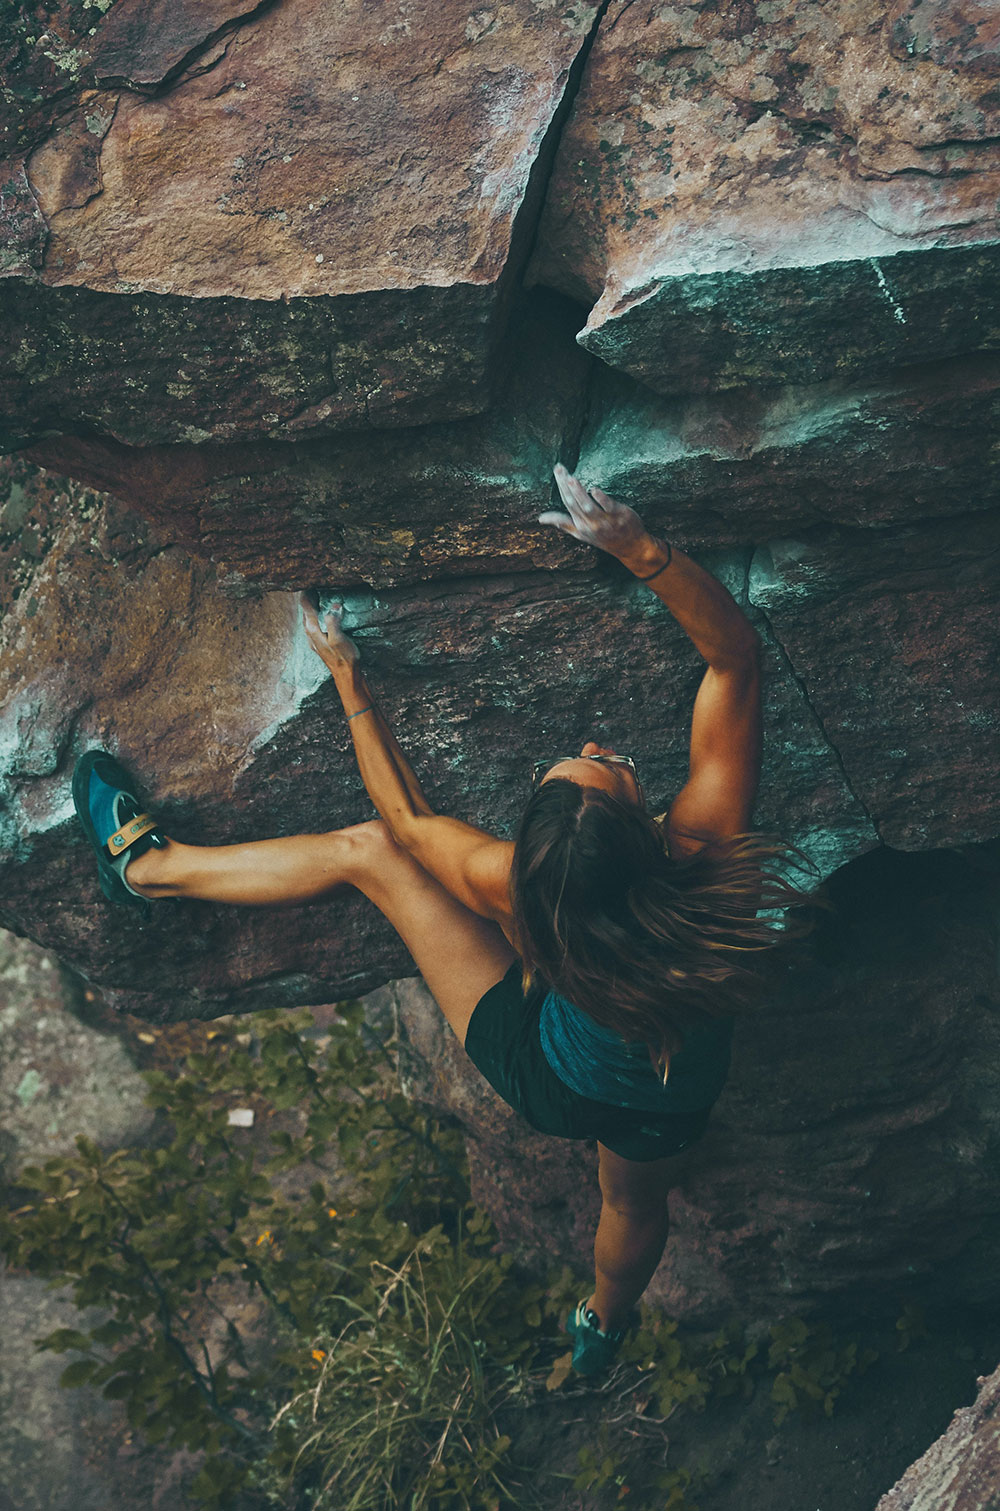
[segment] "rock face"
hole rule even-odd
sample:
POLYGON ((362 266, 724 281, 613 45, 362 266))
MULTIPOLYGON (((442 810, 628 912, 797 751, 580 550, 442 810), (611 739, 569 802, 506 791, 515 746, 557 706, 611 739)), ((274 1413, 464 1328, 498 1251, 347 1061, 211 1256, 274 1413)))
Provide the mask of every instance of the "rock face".
MULTIPOLYGON (((737 1074, 675 1214, 678 1239, 657 1286, 680 1314, 813 1302, 839 1290, 914 1288, 995 1302, 996 1018, 992 923, 963 866, 914 853, 959 848, 972 868, 998 834, 998 528, 1000 69, 996 8, 982 0, 806 0, 798 6, 510 0, 494 7, 230 0, 67 0, 17 10, 0 97, 0 446, 11 451, 0 483, 0 923, 53 949, 118 1004, 158 1020, 266 1005, 331 1001, 403 975, 413 966, 382 918, 352 892, 282 913, 163 903, 145 924, 104 904, 67 798, 75 756, 99 743, 120 753, 176 838, 214 843, 344 826, 370 816, 334 691, 303 639, 292 589, 338 593, 385 709, 439 808, 509 835, 523 804, 529 762, 594 737, 635 754, 652 801, 664 807, 683 780, 698 658, 651 590, 537 523, 557 459, 637 505, 653 530, 696 552, 744 602, 767 646, 766 743, 758 823, 794 841, 868 909, 818 963, 797 962, 741 1043, 737 1074), (885 913, 895 887, 911 903, 916 930, 885 913)), ((457 1066, 439 1093, 470 1126, 478 1191, 525 1248, 578 1246, 593 1216, 592 1152, 532 1141, 457 1066)))
POLYGON ((974 1404, 957 1412, 948 1430, 879 1502, 876 1511, 985 1511, 1000 1503, 1000 1429, 997 1424, 1000 1405, 1000 1371, 999 1367, 993 1374, 980 1380, 981 1390, 974 1404))
MULTIPOLYGON (((98 1390, 64 1390, 58 1383, 68 1361, 58 1354, 38 1352, 34 1342, 58 1327, 81 1327, 81 1316, 67 1286, 53 1291, 45 1279, 0 1267, 0 1298, 5 1344, 0 1362, 0 1511, 99 1511, 111 1504, 119 1511, 180 1511, 191 1503, 178 1480, 194 1461, 190 1454, 162 1452, 157 1463, 136 1462, 122 1408, 103 1399, 98 1390)), ((144 1103, 148 1088, 119 1037, 85 1022, 82 985, 63 971, 58 961, 30 943, 0 932, 0 1186, 13 1185, 24 1166, 75 1153, 74 1139, 81 1133, 106 1149, 131 1148, 147 1141, 154 1130, 153 1113, 144 1103)), ((98 1326, 107 1316, 90 1309, 83 1326, 98 1326)))
POLYGON ((120 1041, 87 1025, 66 1008, 80 1005, 81 988, 60 967, 59 962, 29 942, 0 934, 0 1180, 13 1180, 24 1166, 74 1152, 76 1134, 85 1133, 108 1149, 141 1143, 151 1128, 153 1115, 145 1103, 147 1088, 120 1041))
MULTIPOLYGON (((268 1002, 330 1001, 407 970, 407 956, 375 911, 351 892, 310 908, 252 914, 181 902, 155 908, 136 951, 136 921, 100 899, 69 799, 69 774, 79 750, 102 744, 121 752, 176 838, 209 843, 339 827, 373 816, 355 767, 336 691, 302 635, 292 594, 232 599, 219 593, 215 571, 135 523, 133 517, 90 491, 13 463, 8 484, 9 593, 14 596, 0 668, 3 853, 0 859, 0 920, 38 938, 136 1010, 156 1018, 210 1013, 268 1002)), ((528 767, 538 752, 576 747, 594 730, 641 753, 644 782, 653 802, 665 802, 685 778, 689 708, 699 677, 698 662, 662 605, 624 574, 601 567, 566 575, 554 597, 550 572, 536 571, 342 595, 382 704, 439 806, 503 834, 512 831, 528 791, 528 767)), ((778 647, 770 655, 769 717, 774 736, 762 822, 783 828, 828 867, 877 843, 877 836, 778 647)), ((749 557, 736 552, 715 560, 735 591, 745 596, 749 557)))
POLYGON ((581 341, 604 360, 666 394, 776 382, 813 382, 837 374, 865 374, 997 343, 997 191, 1000 186, 1000 47, 994 7, 979 0, 867 5, 857 0, 809 0, 795 6, 617 2, 605 15, 560 149, 532 271, 538 280, 593 305, 581 341))

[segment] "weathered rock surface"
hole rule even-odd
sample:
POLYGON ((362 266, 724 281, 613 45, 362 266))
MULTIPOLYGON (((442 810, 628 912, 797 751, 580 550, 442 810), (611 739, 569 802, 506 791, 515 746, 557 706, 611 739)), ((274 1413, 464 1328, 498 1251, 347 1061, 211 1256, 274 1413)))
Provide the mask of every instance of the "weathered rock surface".
MULTIPOLYGON (((620 570, 535 525, 557 458, 638 504, 652 528, 698 551, 749 606, 767 644, 766 764, 757 821, 797 842, 859 898, 842 938, 811 966, 800 961, 741 1039, 738 1071, 675 1212, 677 1233, 658 1290, 684 1316, 813 1303, 840 1290, 997 1301, 995 922, 959 863, 863 858, 883 842, 909 850, 983 843, 1000 833, 996 768, 997 690, 1000 101, 995 10, 980 0, 809 0, 797 7, 510 1, 492 10, 292 0, 263 5, 120 0, 102 17, 72 0, 51 8, 48 43, 10 42, 27 87, 3 94, 0 429, 52 472, 9 462, 2 491, 0 570, 6 615, 0 661, 0 921, 58 951, 118 1004, 159 1020, 258 1006, 330 1001, 404 974, 412 964, 380 916, 352 892, 282 914, 163 903, 145 924, 103 903, 67 797, 76 753, 100 742, 122 754, 177 838, 220 842, 341 826, 370 816, 337 700, 297 626, 290 588, 337 589, 385 707, 439 807, 507 835, 522 807, 529 760, 597 736, 635 754, 652 800, 665 803, 685 778, 690 707, 701 666, 661 605, 620 570), (529 296, 517 286, 545 198, 529 296), (583 77, 549 185, 545 180, 578 78, 583 77)), ((477 1132, 476 1182, 509 1237, 529 1248, 577 1252, 593 1218, 592 1153, 524 1136, 450 1049, 441 1097, 477 1132)))
POLYGON ((990 1511, 1000 1504, 1000 1371, 999 1367, 992 1375, 981 1379, 981 1390, 974 1404, 958 1411, 946 1433, 911 1467, 897 1484, 879 1501, 876 1511, 990 1511))
MULTIPOLYGON (((736 1033, 733 1071, 690 1172, 671 1200, 673 1233, 650 1294, 676 1316, 711 1326, 727 1316, 766 1317, 824 1305, 832 1296, 857 1315, 894 1305, 902 1296, 947 1307, 958 1300, 995 1308, 999 1293, 1000 1198, 994 1177, 1000 1145, 1000 989, 996 970, 997 860, 995 851, 967 859, 879 852, 849 865, 831 884, 838 913, 777 981, 766 1008, 741 1022, 736 1033)), ((598 1204, 594 1147, 534 1135, 476 1073, 421 987, 395 987, 409 1046, 409 1086, 459 1118, 467 1132, 475 1196, 492 1213, 506 1242, 535 1259, 586 1254, 598 1204)))
POLYGON ((995 440, 1000 418, 1000 356, 985 353, 900 370, 881 380, 851 381, 838 379, 790 388, 751 387, 735 392, 665 400, 632 379, 602 371, 592 384, 588 417, 581 441, 579 468, 585 476, 601 480, 608 493, 630 499, 654 528, 693 545, 736 545, 823 523, 877 530, 996 507, 1000 492, 1000 467, 995 440))
MULTIPOLYGON (((196 1458, 184 1451, 141 1454, 128 1431, 123 1404, 109 1402, 96 1390, 63 1390, 58 1382, 69 1361, 65 1355, 38 1352, 35 1341, 59 1327, 97 1326, 105 1314, 77 1311, 68 1287, 53 1292, 45 1280, 0 1266, 0 1312, 5 1346, 0 1354, 0 1511, 153 1511, 184 1511, 191 1503, 186 1488, 196 1458)), ((87 1022, 81 984, 66 973, 58 961, 28 941, 0 932, 0 1185, 15 1181, 23 1166, 74 1153, 76 1136, 82 1134, 108 1150, 143 1144, 153 1128, 153 1113, 145 1104, 147 1087, 120 1038, 87 1022)))
POLYGON ((0 1368, 0 1511, 108 1511, 187 1511, 192 1502, 187 1488, 199 1461, 186 1450, 144 1456, 129 1430, 122 1405, 104 1400, 98 1391, 59 1388, 59 1378, 69 1362, 65 1355, 37 1352, 34 1341, 60 1327, 97 1326, 105 1318, 95 1311, 80 1314, 67 1290, 51 1291, 47 1280, 0 1270, 0 1307, 4 1320, 4 1348, 0 1368))
POLYGON ((985 354, 904 370, 883 381, 856 385, 841 382, 667 401, 625 377, 595 369, 573 341, 575 310, 557 301, 533 298, 520 313, 516 360, 495 405, 485 415, 462 421, 382 433, 376 446, 365 432, 291 442, 133 448, 97 438, 56 437, 32 447, 31 459, 115 494, 174 539, 262 587, 283 587, 311 581, 393 583, 539 567, 582 568, 587 558, 535 523, 537 511, 549 505, 553 459, 576 460, 582 473, 636 504, 652 528, 693 547, 733 547, 823 522, 878 528, 995 507, 1000 490, 1000 464, 993 438, 1000 420, 1000 356, 985 354))
POLYGON ((838 753, 848 782, 885 843, 907 849, 924 849, 991 838, 996 832, 995 798, 1000 711, 997 680, 998 651, 1000 515, 994 510, 892 531, 826 532, 773 542, 755 554, 750 570, 750 601, 760 608, 802 682, 827 737, 838 753))
POLYGON ((35 460, 114 493, 171 539, 212 557, 220 569, 271 589, 321 582, 339 586, 366 581, 384 586, 448 575, 484 574, 559 565, 586 566, 586 557, 536 521, 551 499, 553 459, 574 457, 584 416, 590 361, 575 343, 576 313, 560 301, 535 299, 521 314, 516 360, 491 411, 463 421, 386 431, 376 438, 366 431, 306 440, 132 448, 102 439, 61 437, 41 443, 29 453, 35 460))
MULTIPOLYGON (((527 252, 550 129, 598 8, 595 0, 560 8, 547 0, 511 0, 478 12, 454 0, 415 12, 398 0, 337 4, 305 0, 250 6, 119 0, 87 42, 95 89, 83 90, 23 161, 37 216, 19 195, 3 228, 11 277, 0 288, 0 339, 11 354, 0 391, 1 426, 14 440, 49 430, 95 428, 132 444, 248 437, 423 421, 478 412, 488 401, 507 288, 527 252), (48 228, 44 256, 38 257, 38 214, 48 228)), ((5 177, 19 184, 20 161, 12 158, 5 177)))
POLYGON ((809 0, 795 6, 616 2, 603 19, 560 149, 531 276, 593 306, 580 340, 601 358, 666 394, 755 383, 812 382, 837 374, 865 374, 1000 342, 995 290, 1000 258, 996 205, 1000 179, 1000 50, 994 6, 975 0, 870 6, 857 0, 809 0))
POLYGON ((11 1181, 25 1164, 41 1163, 53 1156, 73 1153, 76 1134, 83 1133, 108 1149, 141 1142, 152 1125, 152 1111, 145 1105, 146 1087, 120 1041, 85 1024, 67 1008, 81 993, 80 984, 71 980, 58 961, 31 943, 0 932, 0 1178, 11 1181))

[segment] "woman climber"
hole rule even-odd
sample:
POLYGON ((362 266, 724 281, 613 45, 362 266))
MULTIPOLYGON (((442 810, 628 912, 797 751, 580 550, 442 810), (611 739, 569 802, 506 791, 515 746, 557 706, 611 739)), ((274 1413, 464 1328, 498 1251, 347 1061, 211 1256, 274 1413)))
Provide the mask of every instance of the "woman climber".
POLYGON ((778 848, 747 834, 761 763, 759 637, 725 588, 689 557, 652 536, 632 509, 556 467, 555 479, 566 512, 544 512, 539 520, 616 557, 663 601, 707 664, 692 710, 689 777, 662 820, 649 815, 632 759, 588 741, 577 756, 547 756, 533 766, 533 791, 513 844, 432 810, 375 702, 337 605, 322 624, 315 608, 303 599, 305 634, 335 680, 352 733, 360 772, 380 819, 331 832, 212 847, 190 846, 168 838, 136 800, 122 766, 103 751, 89 751, 76 766, 74 796, 107 895, 122 902, 175 896, 254 905, 308 903, 347 883, 361 890, 391 921, 468 1056, 505 1100, 542 1133, 598 1141, 601 1207, 594 1248, 596 1286, 568 1319, 576 1371, 596 1374, 610 1365, 631 1313, 662 1257, 668 1234, 668 1195, 727 1078, 732 1010, 748 995, 753 955, 775 941, 775 921, 758 913, 787 899, 765 869, 778 848))

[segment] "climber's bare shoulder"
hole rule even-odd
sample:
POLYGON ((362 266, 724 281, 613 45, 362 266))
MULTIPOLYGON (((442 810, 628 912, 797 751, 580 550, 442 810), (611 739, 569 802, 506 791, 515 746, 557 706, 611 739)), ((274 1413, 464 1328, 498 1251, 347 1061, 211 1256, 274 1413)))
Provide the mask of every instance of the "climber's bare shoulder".
POLYGON ((504 841, 470 824, 444 815, 418 816, 399 839, 424 869, 437 879, 454 897, 477 914, 497 922, 509 936, 511 921, 509 879, 514 849, 514 842, 504 841))

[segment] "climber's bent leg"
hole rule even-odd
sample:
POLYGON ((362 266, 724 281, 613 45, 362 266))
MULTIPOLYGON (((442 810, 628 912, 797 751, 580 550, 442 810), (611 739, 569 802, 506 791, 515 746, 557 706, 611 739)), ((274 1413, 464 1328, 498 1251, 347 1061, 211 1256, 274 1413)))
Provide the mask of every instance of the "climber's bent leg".
POLYGON ((463 1047, 470 1018, 481 997, 503 978, 518 957, 497 924, 471 911, 396 844, 385 824, 367 824, 363 845, 368 855, 355 884, 383 913, 403 940, 426 984, 463 1047))
POLYGON ((325 834, 296 836, 224 846, 187 846, 171 840, 165 848, 140 855, 127 868, 128 883, 150 898, 179 897, 247 905, 291 905, 312 902, 342 885, 353 885, 371 899, 398 932, 428 986, 463 1046, 469 1020, 480 998, 502 978, 517 957, 498 926, 467 909, 393 840, 387 827, 378 820, 325 834))

